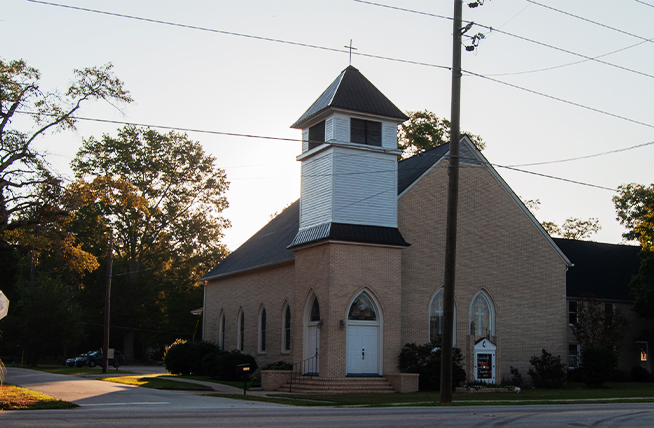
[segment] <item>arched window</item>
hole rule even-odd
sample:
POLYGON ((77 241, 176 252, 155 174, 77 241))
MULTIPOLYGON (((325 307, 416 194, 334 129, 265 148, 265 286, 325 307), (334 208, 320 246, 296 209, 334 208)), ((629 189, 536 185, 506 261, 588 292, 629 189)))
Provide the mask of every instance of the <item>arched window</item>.
POLYGON ((221 314, 219 324, 219 328, 218 345, 221 350, 224 350, 225 346, 225 315, 224 310, 221 314))
POLYGON ((266 349, 266 311, 263 307, 260 312, 259 321, 259 353, 265 353, 266 349))
POLYGON ((377 317, 376 314, 375 309, 370 300, 366 295, 362 293, 356 298, 352 304, 348 313, 348 320, 358 320, 375 321, 377 317))
POLYGON ((283 320, 282 343, 282 352, 290 352, 291 336, 290 338, 291 332, 291 315, 290 308, 287 303, 283 312, 283 320))
MULTIPOLYGON (((429 341, 441 340, 443 332, 442 330, 443 326, 444 302, 444 290, 440 289, 434 296, 430 304, 429 313, 429 341)), ((456 345, 456 307, 454 308, 453 331, 453 345, 456 345)))
POLYGON ((489 337, 494 335, 494 313, 492 304, 487 295, 483 292, 479 292, 473 300, 470 309, 470 334, 479 337, 489 337))
POLYGON ((238 326, 237 345, 237 349, 241 351, 241 353, 244 349, 244 314, 243 310, 239 310, 238 322, 238 326))
POLYGON ((320 310, 318 300, 316 296, 313 301, 310 314, 310 321, 314 322, 315 321, 320 321, 320 310))

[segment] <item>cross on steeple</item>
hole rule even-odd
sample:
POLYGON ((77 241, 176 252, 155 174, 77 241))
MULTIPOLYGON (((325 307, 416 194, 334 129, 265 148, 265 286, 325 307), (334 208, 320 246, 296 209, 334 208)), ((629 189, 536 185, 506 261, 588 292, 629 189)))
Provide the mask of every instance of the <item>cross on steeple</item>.
POLYGON ((351 66, 352 50, 357 50, 357 48, 354 48, 352 45, 352 39, 350 39, 350 43, 349 46, 345 45, 344 47, 348 48, 349 50, 349 62, 351 66))

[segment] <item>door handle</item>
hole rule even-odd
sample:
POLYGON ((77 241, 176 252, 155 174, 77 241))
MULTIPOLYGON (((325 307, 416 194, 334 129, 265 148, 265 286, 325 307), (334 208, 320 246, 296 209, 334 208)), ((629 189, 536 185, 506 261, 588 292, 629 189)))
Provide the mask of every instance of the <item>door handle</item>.
POLYGON ((365 349, 362 349, 362 359, 365 359, 365 349))

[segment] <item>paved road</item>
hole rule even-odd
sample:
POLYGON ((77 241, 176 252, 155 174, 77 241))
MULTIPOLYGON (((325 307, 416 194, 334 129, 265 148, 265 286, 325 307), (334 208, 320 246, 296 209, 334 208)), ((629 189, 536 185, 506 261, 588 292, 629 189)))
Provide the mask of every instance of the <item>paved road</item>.
POLYGON ((0 428, 22 427, 39 428, 87 428, 127 427, 131 428, 226 427, 230 428, 255 427, 289 428, 300 427, 351 428, 358 427, 429 427, 448 428, 483 427, 530 428, 553 427, 635 428, 654 427, 654 403, 625 404, 522 406, 481 406, 434 408, 430 407, 408 408, 299 408, 269 404, 199 396, 182 392, 161 391, 121 385, 73 376, 55 375, 23 369, 8 368, 7 382, 43 392, 52 396, 79 404, 80 408, 49 411, 18 411, 0 412, 0 428))
POLYGON ((88 379, 78 376, 52 374, 33 370, 8 367, 5 381, 10 384, 37 391, 64 401, 72 402, 84 408, 113 408, 118 410, 135 409, 143 410, 153 408, 172 410, 235 408, 257 408, 284 407, 276 404, 199 396, 185 392, 157 390, 88 379))
POLYGON ((289 428, 302 427, 348 428, 373 427, 424 427, 455 428, 476 427, 510 428, 575 427, 614 428, 624 427, 637 428, 654 426, 654 407, 650 404, 609 404, 604 405, 530 406, 419 408, 356 408, 342 409, 320 408, 251 408, 188 410, 170 410, 165 407, 152 407, 148 409, 113 409, 91 410, 87 408, 52 411, 24 411, 0 412, 0 425, 4 428, 24 427, 37 428, 84 428, 89 427, 98 428, 121 427, 138 428, 219 427, 233 428, 254 427, 289 428))

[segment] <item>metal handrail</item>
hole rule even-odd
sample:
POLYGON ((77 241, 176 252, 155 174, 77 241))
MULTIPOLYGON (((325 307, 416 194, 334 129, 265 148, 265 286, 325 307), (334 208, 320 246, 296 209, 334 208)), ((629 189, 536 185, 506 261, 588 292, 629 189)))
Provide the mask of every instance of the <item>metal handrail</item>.
POLYGON ((289 392, 292 392, 292 387, 294 383, 299 384, 305 375, 316 374, 318 373, 318 352, 313 356, 308 358, 300 362, 293 364, 290 383, 289 388, 289 392))

